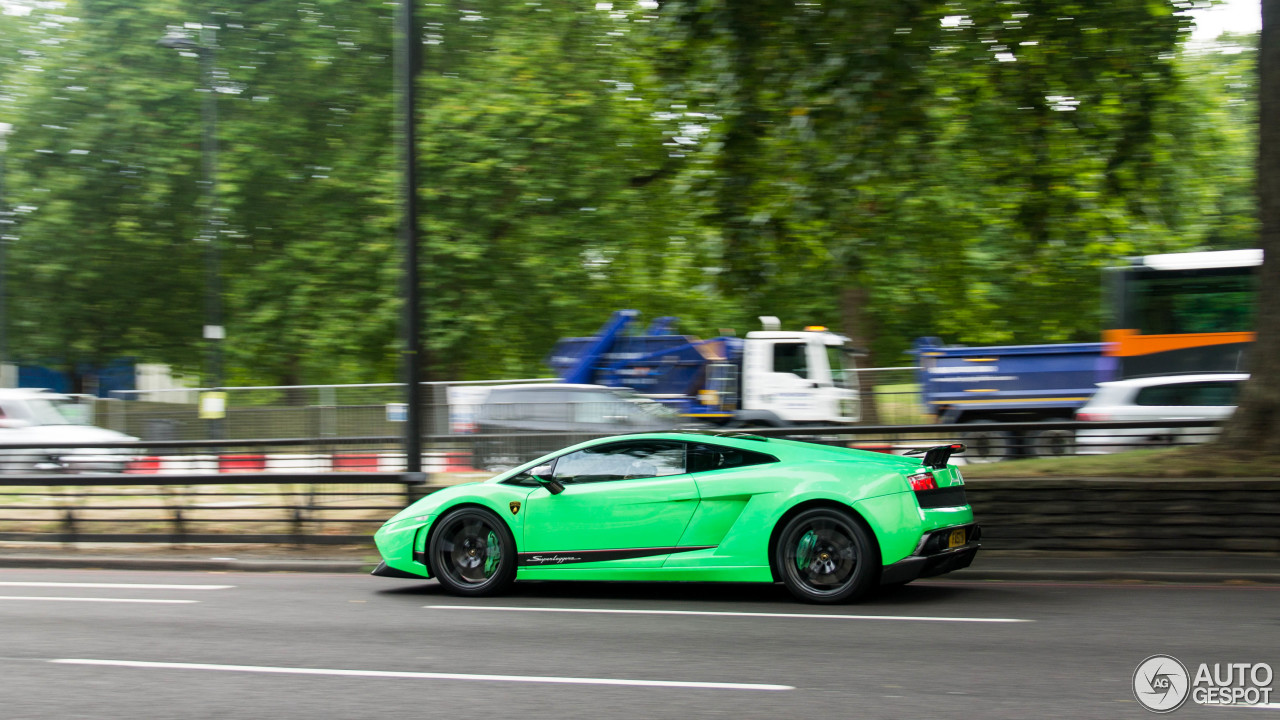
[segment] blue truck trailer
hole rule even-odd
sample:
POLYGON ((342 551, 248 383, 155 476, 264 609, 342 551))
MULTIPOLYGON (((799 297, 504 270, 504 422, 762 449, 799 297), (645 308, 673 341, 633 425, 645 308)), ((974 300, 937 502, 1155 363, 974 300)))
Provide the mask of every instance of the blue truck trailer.
MULTIPOLYGON (((1080 343, 978 347, 946 347, 935 337, 917 339, 914 351, 923 405, 941 423, 981 423, 1063 421, 1074 419, 1074 413, 1094 394, 1098 383, 1116 378, 1117 358, 1104 355, 1105 343, 1080 343)), ((990 457, 1027 451, 1045 455, 1061 448, 1072 434, 1066 430, 1027 431, 1016 433, 977 429, 966 438, 990 457)))

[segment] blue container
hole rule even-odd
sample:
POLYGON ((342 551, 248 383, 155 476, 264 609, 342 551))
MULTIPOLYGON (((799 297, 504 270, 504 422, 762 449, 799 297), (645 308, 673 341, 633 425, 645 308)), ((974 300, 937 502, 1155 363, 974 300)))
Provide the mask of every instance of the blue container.
POLYGON ((945 347, 935 338, 920 338, 912 352, 916 356, 923 403, 928 411, 937 415, 940 422, 967 422, 977 420, 1011 421, 1071 418, 1075 410, 1086 402, 1096 390, 1097 383, 1114 379, 1117 371, 1116 358, 1103 355, 1106 343, 1078 343, 1014 346, 968 347, 945 347))

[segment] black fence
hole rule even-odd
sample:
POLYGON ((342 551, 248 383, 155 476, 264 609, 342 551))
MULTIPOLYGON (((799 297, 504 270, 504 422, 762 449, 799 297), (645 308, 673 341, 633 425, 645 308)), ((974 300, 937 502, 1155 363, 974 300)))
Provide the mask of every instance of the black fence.
MULTIPOLYGON (((423 474, 406 474, 403 452, 396 437, 301 438, 264 440, 164 441, 144 443, 6 445, 0 448, 0 541, 343 544, 368 542, 374 529, 408 502, 447 485, 480 479, 600 434, 511 432, 500 434, 447 435, 424 438, 423 474)), ((1022 458, 1119 451, 1139 447, 1191 445, 1213 439, 1219 428, 1202 420, 1107 423, 1052 422, 954 425, 912 425, 751 429, 751 433, 894 454, 945 443, 964 442, 969 450, 952 458, 954 463, 1015 462, 1022 458)))

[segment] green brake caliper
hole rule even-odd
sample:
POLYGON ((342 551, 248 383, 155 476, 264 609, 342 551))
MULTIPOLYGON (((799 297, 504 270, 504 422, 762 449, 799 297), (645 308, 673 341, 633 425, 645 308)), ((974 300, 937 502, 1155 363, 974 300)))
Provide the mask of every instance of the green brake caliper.
POLYGON ((812 551, 817 542, 817 534, 812 530, 803 535, 797 545, 796 558, 797 568, 803 570, 810 563, 812 551))
POLYGON ((486 553, 484 570, 486 578, 491 576, 496 569, 501 559, 500 554, 500 547, 495 533, 491 531, 487 537, 486 553))

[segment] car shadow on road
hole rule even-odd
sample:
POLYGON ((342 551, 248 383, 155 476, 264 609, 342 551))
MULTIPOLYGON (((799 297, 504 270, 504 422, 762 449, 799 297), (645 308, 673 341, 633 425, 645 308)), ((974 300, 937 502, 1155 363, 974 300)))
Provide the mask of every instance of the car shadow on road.
MULTIPOLYGON (((669 601, 723 606, 727 604, 782 604, 792 609, 807 606, 795 601, 782 584, 749 583, 634 582, 521 581, 515 584, 510 591, 495 599, 499 601, 513 601, 547 599, 577 601, 622 600, 669 601)), ((876 589, 860 602, 839 607, 876 607, 899 608, 909 605, 926 605, 948 602, 958 597, 981 593, 979 588, 936 585, 908 586, 876 589)), ((376 591, 381 596, 409 596, 417 598, 462 599, 448 594, 435 580, 376 591)))

